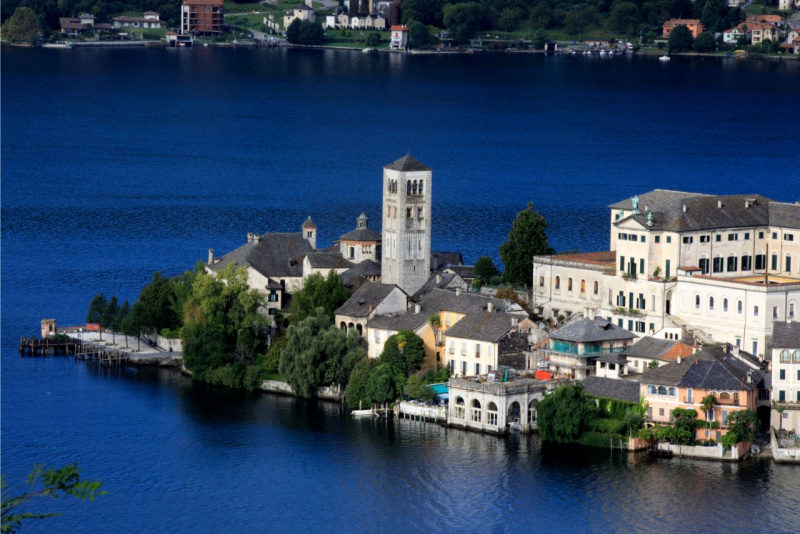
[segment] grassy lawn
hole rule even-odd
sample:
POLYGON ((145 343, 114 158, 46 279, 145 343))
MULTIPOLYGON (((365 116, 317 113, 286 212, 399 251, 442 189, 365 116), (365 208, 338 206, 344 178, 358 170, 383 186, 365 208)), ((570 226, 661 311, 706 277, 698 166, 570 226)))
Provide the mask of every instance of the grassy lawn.
MULTIPOLYGON (((374 32, 369 30, 347 30, 350 36, 343 36, 341 30, 327 30, 325 34, 325 45, 354 47, 363 48, 367 48, 366 40, 369 34, 374 32)), ((379 32, 381 41, 375 46, 369 48, 385 49, 389 47, 390 36, 390 32, 387 31, 379 32)))

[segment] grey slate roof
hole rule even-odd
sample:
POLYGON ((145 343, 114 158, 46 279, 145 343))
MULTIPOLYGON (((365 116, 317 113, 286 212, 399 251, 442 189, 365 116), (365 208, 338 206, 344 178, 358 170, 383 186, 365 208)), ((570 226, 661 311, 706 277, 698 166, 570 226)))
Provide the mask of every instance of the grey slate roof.
POLYGON ((393 284, 385 284, 369 282, 367 281, 355 292, 351 296, 340 308, 335 311, 335 315, 343 315, 351 317, 367 317, 397 286, 393 284))
POLYGON ((441 289, 446 289, 458 275, 451 273, 437 273, 430 276, 420 289, 412 296, 413 300, 417 301, 432 290, 436 288, 441 289), (437 276, 439 279, 437 282, 437 276))
POLYGON ((793 321, 791 323, 783 322, 777 322, 773 323, 773 334, 770 346, 773 348, 794 349, 800 349, 800 323, 793 321))
POLYGON ((736 359, 722 346, 710 346, 685 359, 680 363, 669 363, 656 369, 646 369, 642 376, 641 382, 648 384, 683 387, 710 390, 726 390, 741 391, 755 389, 758 384, 763 384, 763 377, 758 371, 752 370, 743 362, 736 359), (753 379, 752 383, 747 383, 747 372, 751 372, 753 379))
MULTIPOLYGON (((644 206, 650 207, 650 211, 654 211, 656 206, 663 206, 676 205, 679 207, 685 199, 693 197, 708 196, 703 194, 688 192, 657 189, 638 196, 639 200, 639 210, 645 212, 644 206)), ((612 209, 622 209, 629 211, 633 209, 632 200, 628 198, 607 206, 612 209)))
POLYGON ((609 353, 605 354, 602 354, 595 360, 603 362, 616 364, 623 365, 627 362, 627 358, 621 353, 609 353))
POLYGON ((431 252, 431 270, 434 271, 446 268, 446 267, 459 266, 463 264, 463 258, 461 252, 431 252))
POLYGON ((652 226, 647 226, 648 212, 644 211, 641 199, 639 205, 641 212, 630 217, 643 226, 655 230, 662 230, 678 232, 709 230, 737 227, 754 227, 769 225, 769 199, 759 195, 703 196, 690 197, 664 205, 647 205, 652 215, 652 226), (755 203, 745 208, 745 201, 756 199, 755 203), (722 201, 722 207, 718 207, 718 201, 722 201), (682 211, 684 204, 687 208, 686 212, 682 211))
POLYGON ((592 375, 585 378, 581 383, 586 393, 595 397, 611 399, 616 399, 636 403, 640 402, 640 384, 637 382, 601 377, 592 375))
POLYGON ((512 316, 501 312, 487 312, 480 314, 474 314, 468 315, 460 320, 454 325, 447 330, 447 336, 487 342, 497 342, 515 328, 512 324, 512 316))
POLYGON ((309 215, 305 222, 302 224, 302 228, 306 229, 317 228, 316 224, 313 220, 310 215, 309 215))
POLYGON ((338 245, 334 245, 325 249, 308 252, 307 257, 312 268, 319 269, 348 269, 352 267, 354 263, 342 257, 338 245))
POLYGON ((344 234, 340 238, 341 241, 369 241, 380 242, 382 235, 368 228, 358 228, 344 234))
POLYGON ((478 294, 463 292, 459 295, 454 292, 438 289, 434 289, 419 300, 420 312, 416 314, 413 307, 403 313, 399 314, 376 316, 367 323, 367 327, 391 330, 400 330, 405 329, 414 330, 426 324, 430 316, 445 310, 464 314, 485 313, 488 303, 492 303, 496 309, 502 309, 506 303, 501 299, 483 297, 478 294))
POLYGON ((774 202, 769 202, 769 225, 776 226, 800 229, 800 204, 793 204, 774 202))
POLYGON ((460 265, 452 265, 446 268, 457 274, 466 281, 474 280, 475 276, 474 271, 474 266, 460 265))
POLYGON ((600 317, 595 317, 594 319, 584 318, 573 323, 565 326, 551 333, 549 337, 553 339, 573 342, 578 343, 586 343, 632 339, 638 336, 625 329, 615 325, 600 317))
POLYGON ((432 170, 409 154, 406 155, 384 166, 384 169, 406 172, 407 171, 427 171, 432 170))
POLYGON ((249 242, 223 256, 220 261, 208 267, 213 271, 221 271, 229 264, 233 263, 237 267, 250 267, 266 277, 281 278, 302 277, 303 271, 302 262, 306 254, 313 250, 307 240, 299 233, 269 233, 260 236, 258 243, 249 242))
POLYGON ((675 345, 680 342, 676 340, 669 340, 647 336, 637 341, 636 343, 626 349, 622 354, 627 357, 643 358, 656 360, 659 359, 675 345))

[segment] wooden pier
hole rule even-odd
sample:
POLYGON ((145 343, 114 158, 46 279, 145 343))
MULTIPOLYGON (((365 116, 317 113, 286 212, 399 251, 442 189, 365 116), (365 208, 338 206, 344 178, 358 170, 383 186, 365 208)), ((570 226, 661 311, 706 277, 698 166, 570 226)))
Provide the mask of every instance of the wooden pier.
POLYGON ((21 337, 19 348, 20 355, 32 357, 54 355, 72 356, 77 360, 89 360, 111 365, 123 364, 129 362, 129 356, 127 351, 90 342, 83 342, 67 336, 56 336, 58 337, 40 339, 32 337, 28 338, 21 337))

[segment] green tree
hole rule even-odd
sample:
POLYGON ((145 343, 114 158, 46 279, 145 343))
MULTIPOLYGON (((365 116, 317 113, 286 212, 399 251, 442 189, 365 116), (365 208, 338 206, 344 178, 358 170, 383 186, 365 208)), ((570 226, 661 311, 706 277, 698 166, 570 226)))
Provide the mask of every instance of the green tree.
POLYGON ((442 10, 443 0, 404 0, 399 5, 399 9, 401 14, 400 18, 403 24, 408 24, 410 20, 414 20, 426 25, 442 26, 442 10))
POLYGON ((430 43, 430 35, 426 26, 420 22, 416 21, 411 21, 409 25, 409 41, 412 48, 420 49, 427 48, 430 43))
POLYGON ((482 256, 477 259, 475 263, 474 270, 475 275, 481 279, 484 283, 494 276, 498 275, 500 273, 489 256, 482 256))
POLYGON ((379 32, 372 32, 368 34, 366 41, 366 45, 372 47, 377 46, 380 42, 380 40, 381 36, 379 32))
POLYGON ((695 441, 695 430, 697 423, 697 412, 692 409, 685 409, 677 408, 672 411, 674 422, 674 431, 670 437, 670 439, 678 444, 689 445, 695 441))
POLYGON ((657 369, 659 366, 658 362, 654 360, 650 362, 649 362, 647 366, 648 369, 657 369))
POLYGON ((568 34, 576 35, 584 31, 589 28, 599 25, 602 19, 595 6, 588 6, 578 11, 571 11, 566 14, 564 21, 564 29, 568 34))
POLYGON ((126 300, 117 310, 113 319, 111 327, 113 332, 122 332, 125 336, 125 344, 126 350, 128 347, 128 336, 125 334, 123 326, 125 321, 127 317, 131 311, 130 303, 126 300))
POLYGON ((379 362, 375 359, 364 357, 355 364, 352 371, 346 388, 345 395, 346 402, 349 407, 353 409, 357 409, 361 406, 370 407, 373 402, 367 393, 367 385, 370 375, 379 362))
POLYGON ((89 304, 86 320, 88 324, 96 324, 100 326, 99 335, 99 339, 102 340, 103 327, 102 326, 104 312, 108 303, 102 292, 96 295, 89 304))
POLYGON ((543 440, 559 443, 567 443, 575 441, 580 435, 592 428, 592 424, 598 415, 598 409, 593 399, 585 393, 580 384, 573 386, 561 386, 551 394, 544 397, 537 405, 537 417, 540 433, 543 440))
POLYGON ((668 43, 670 52, 684 52, 692 49, 694 39, 690 30, 684 25, 677 25, 672 31, 668 39, 668 43))
POLYGON ((324 31, 321 25, 307 20, 301 22, 299 38, 300 44, 309 45, 318 45, 324 43, 324 31))
POLYGON ((286 29, 286 39, 288 43, 293 44, 300 44, 300 39, 301 19, 295 18, 286 29))
POLYGON ((102 312, 100 324, 102 329, 111 329, 112 333, 112 342, 115 344, 114 322, 119 308, 117 296, 112 296, 108 301, 102 312))
POLYGON ((717 403, 715 395, 709 394, 701 399, 700 405, 703 410, 707 420, 711 421, 712 417, 708 414, 713 410, 717 403))
POLYGON ((126 347, 127 345, 127 336, 136 337, 137 341, 137 350, 140 350, 140 337, 144 331, 142 319, 141 305, 136 301, 131 307, 129 313, 124 318, 120 326, 121 330, 126 337, 126 347))
POLYGON ((532 286, 532 264, 533 256, 538 255, 551 254, 555 251, 549 246, 546 231, 548 227, 545 218, 534 210, 532 203, 528 203, 527 208, 517 214, 507 238, 501 245, 499 249, 500 256, 505 266, 505 275, 506 281, 516 285, 523 285, 532 286))
POLYGON ((141 306, 141 318, 143 327, 150 331, 159 331, 164 328, 172 329, 180 326, 181 320, 173 306, 175 299, 172 283, 168 278, 163 278, 160 271, 153 274, 152 281, 141 290, 138 300, 141 306))
POLYGON ((366 392, 367 397, 374 403, 381 404, 387 402, 391 402, 397 399, 402 391, 406 380, 405 376, 394 368, 389 364, 379 362, 377 366, 371 372, 367 381, 366 392))
POLYGON ((303 397, 311 397, 319 387, 335 384, 345 386, 348 378, 356 363, 364 357, 363 338, 354 333, 350 337, 336 327, 320 307, 316 313, 289 327, 286 334, 286 344, 281 354, 279 370, 296 394, 303 397))
POLYGON ((485 16, 484 9, 480 4, 473 2, 468 3, 452 4, 445 5, 443 11, 443 21, 455 43, 464 44, 470 41, 477 33, 485 16))
POLYGON ((330 271, 324 279, 321 274, 315 273, 307 277, 303 282, 301 289, 293 294, 290 309, 290 322, 297 323, 316 313, 317 309, 321 307, 328 318, 332 321, 334 317, 334 313, 349 297, 349 292, 344 286, 340 276, 334 271, 330 271))
POLYGON ((34 42, 40 30, 40 23, 39 19, 34 11, 28 7, 18 7, 10 18, 2 25, 2 34, 3 38, 11 42, 34 42))
POLYGON ((425 349, 423 340, 414 332, 407 330, 402 330, 387 339, 380 357, 381 363, 385 363, 390 365, 399 372, 406 376, 419 370, 425 357, 425 349))
POLYGON ((418 375, 415 374, 409 377, 406 382, 404 389, 405 393, 409 398, 416 399, 428 402, 433 400, 436 394, 431 387, 423 383, 423 379, 418 375))
POLYGON ((547 35, 545 31, 541 28, 537 28, 533 33, 531 39, 531 44, 533 48, 538 50, 543 49, 547 40, 547 35))
POLYGON ((98 497, 105 495, 106 491, 100 491, 101 484, 96 481, 82 480, 76 463, 59 469, 47 469, 41 465, 36 465, 26 480, 27 488, 25 492, 16 496, 10 496, 4 473, 2 477, 2 524, 0 531, 12 533, 20 529, 24 520, 29 519, 41 519, 61 515, 57 513, 43 513, 19 512, 18 508, 40 497, 58 498, 60 496, 74 497, 82 501, 88 500, 93 501, 98 497))
POLYGON ((615 3, 611 11, 608 21, 608 26, 610 30, 620 34, 631 35, 635 34, 641 22, 639 7, 635 3, 629 2, 615 3))
POLYGON ((715 51, 717 43, 712 33, 710 32, 704 32, 699 35, 694 41, 693 47, 696 51, 700 52, 715 51))
POLYGON ((730 447, 740 442, 748 442, 752 443, 755 439, 756 434, 759 424, 758 418, 755 412, 751 410, 732 411, 728 417, 728 432, 720 439, 725 447, 730 447))
POLYGON ((502 10, 497 17, 496 26, 503 31, 512 31, 517 29, 522 18, 522 11, 518 8, 511 8, 507 7, 502 10))

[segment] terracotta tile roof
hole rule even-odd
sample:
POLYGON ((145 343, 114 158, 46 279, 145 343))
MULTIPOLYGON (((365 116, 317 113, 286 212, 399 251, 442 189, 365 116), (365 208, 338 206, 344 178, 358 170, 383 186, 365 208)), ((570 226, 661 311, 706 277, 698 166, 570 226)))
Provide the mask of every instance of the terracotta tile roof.
POLYGON ((408 31, 409 29, 408 27, 401 25, 392 25, 390 29, 390 31, 408 31))
POLYGON ((616 262, 616 251, 602 251, 600 252, 593 252, 569 254, 560 254, 551 256, 553 259, 597 265, 602 265, 616 262))

